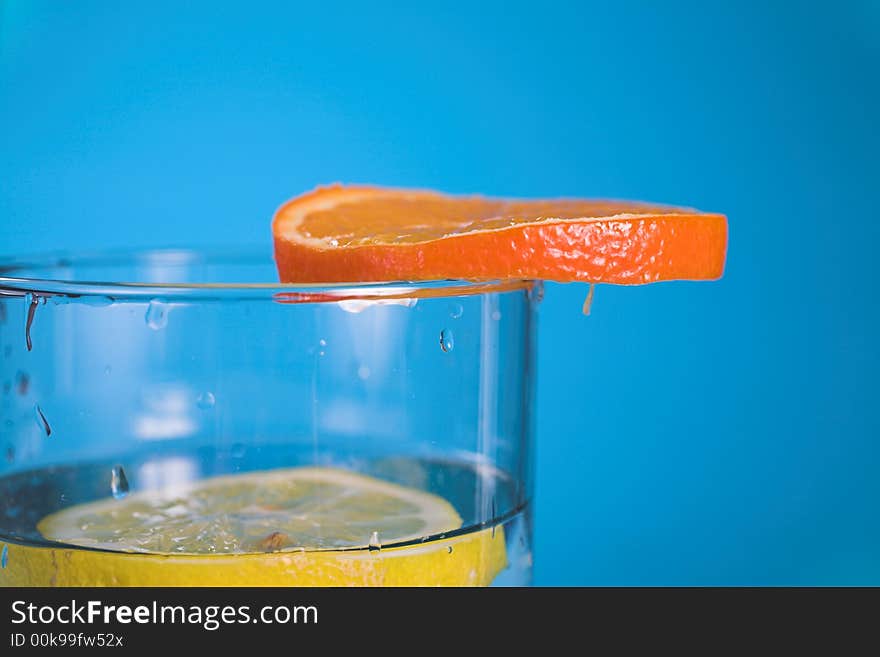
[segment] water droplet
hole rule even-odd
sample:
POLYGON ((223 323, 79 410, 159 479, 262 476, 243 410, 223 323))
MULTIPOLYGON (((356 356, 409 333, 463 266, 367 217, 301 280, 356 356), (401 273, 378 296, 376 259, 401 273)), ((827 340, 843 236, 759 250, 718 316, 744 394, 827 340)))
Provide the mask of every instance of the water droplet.
POLYGON ((533 306, 538 304, 543 300, 545 292, 544 281, 535 281, 527 292, 527 297, 533 306))
POLYGON ((593 303, 595 285, 590 283, 587 295, 582 308, 582 313, 586 316, 590 315, 592 303, 593 303))
POLYGON ((105 375, 110 375, 112 372, 112 368, 110 365, 106 365, 103 371, 105 375))
POLYGON ((358 377, 362 380, 366 380, 370 377, 371 371, 369 367, 365 365, 361 365, 358 369, 358 377))
POLYGON ((67 497, 66 494, 61 494, 60 497, 60 502, 64 503, 67 501, 67 497))
POLYGON ((324 347, 326 347, 327 343, 325 339, 320 339, 319 342, 319 346, 324 347))
POLYGON ((41 300, 39 296, 28 292, 24 297, 27 308, 27 312, 25 330, 26 346, 28 351, 32 350, 33 344, 32 346, 31 330, 36 310, 41 300))
POLYGON ((20 371, 16 373, 16 389, 18 394, 22 396, 27 395, 29 388, 30 381, 29 376, 27 373, 20 371))
POLYGON ((453 303, 450 307, 450 317, 453 319, 457 319, 462 317, 463 313, 463 308, 462 304, 458 303, 453 303))
POLYGON ((453 548, 454 547, 450 546, 448 548, 448 553, 451 554, 453 553, 453 548))
POLYGON ((334 247, 337 247, 339 243, 337 239, 334 238, 329 240, 330 245, 334 247))
POLYGON ((197 401, 197 406, 201 409, 205 410, 210 409, 214 407, 216 402, 215 397, 211 392, 203 392, 198 396, 197 401))
POLYGON ((327 344, 326 340, 322 339, 320 339, 318 344, 319 344, 318 356, 324 357, 325 353, 325 349, 327 345, 327 344))
POLYGON ((491 313, 491 319, 494 321, 498 321, 500 320, 502 316, 500 311, 496 310, 491 313))
POLYGON ((145 321, 148 327, 154 330, 160 330, 166 326, 168 321, 167 317, 168 313, 167 304, 157 300, 153 300, 149 302, 145 317, 145 321))
POLYGON ((447 353, 452 351, 454 347, 454 337, 452 331, 449 329, 444 329, 440 331, 439 342, 442 351, 447 352, 447 353))
POLYGON ((378 531, 374 531, 371 535, 369 543, 369 551, 379 551, 381 548, 381 544, 379 538, 378 531))
POLYGON ((36 404, 34 408, 35 414, 35 418, 39 427, 44 431, 47 437, 51 436, 52 430, 50 425, 44 413, 39 404, 36 404))
POLYGON ((122 466, 115 466, 111 472, 111 493, 115 499, 122 499, 129 493, 129 484, 123 468, 122 466))
POLYGON ((4 544, 1 552, 0 550, 0 568, 6 569, 8 562, 8 545, 4 544))

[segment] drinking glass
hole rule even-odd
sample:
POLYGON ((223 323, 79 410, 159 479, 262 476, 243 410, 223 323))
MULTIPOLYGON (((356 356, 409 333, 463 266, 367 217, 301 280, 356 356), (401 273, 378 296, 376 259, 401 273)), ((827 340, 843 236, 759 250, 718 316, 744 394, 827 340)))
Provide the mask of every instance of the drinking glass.
MULTIPOLYGON (((254 584, 260 571, 245 566, 257 552, 261 566, 271 569, 271 559, 302 558, 301 576, 320 567, 308 557, 317 553, 372 564, 372 579, 343 573, 310 582, 340 584, 529 584, 532 576, 533 411, 536 315, 541 285, 530 281, 478 282, 453 281, 343 285, 279 285, 271 254, 252 248, 231 251, 176 250, 62 255, 9 259, 0 263, 0 584, 199 584, 208 572, 219 573, 226 583, 254 584), (213 544, 209 531, 197 556, 187 549, 144 547, 48 536, 41 522, 48 516, 86 504, 115 504, 191 494, 216 477, 286 472, 290 467, 356 475, 394 485, 389 490, 428 493, 420 499, 445 500, 459 518, 453 525, 405 537, 389 535, 373 512, 376 529, 350 521, 350 509, 303 516, 318 536, 333 523, 346 525, 349 537, 283 545, 213 544)), ((324 508, 340 501, 317 486, 311 500, 324 508)), ((250 509, 231 501, 222 518, 246 518, 250 509)), ((144 516, 144 530, 161 537, 162 523, 144 516)), ((298 584, 301 580, 277 571, 272 584, 298 584)))

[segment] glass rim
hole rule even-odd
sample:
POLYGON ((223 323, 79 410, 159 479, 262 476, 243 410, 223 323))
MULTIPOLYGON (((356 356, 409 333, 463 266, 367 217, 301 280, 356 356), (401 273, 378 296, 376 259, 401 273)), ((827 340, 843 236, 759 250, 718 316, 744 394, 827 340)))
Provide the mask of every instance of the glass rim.
POLYGON ((265 247, 220 247, 186 248, 121 249, 67 252, 58 251, 28 256, 0 257, 0 296, 22 296, 28 294, 44 297, 102 297, 114 300, 161 299, 165 300, 266 299, 284 303, 308 303, 350 300, 372 300, 464 296, 531 289, 538 282, 526 279, 496 280, 444 280, 340 283, 222 282, 144 282, 117 280, 97 281, 35 276, 41 270, 63 267, 88 266, 145 265, 170 266, 239 264, 265 264, 274 259, 265 247), (29 275, 14 275, 25 271, 29 275))

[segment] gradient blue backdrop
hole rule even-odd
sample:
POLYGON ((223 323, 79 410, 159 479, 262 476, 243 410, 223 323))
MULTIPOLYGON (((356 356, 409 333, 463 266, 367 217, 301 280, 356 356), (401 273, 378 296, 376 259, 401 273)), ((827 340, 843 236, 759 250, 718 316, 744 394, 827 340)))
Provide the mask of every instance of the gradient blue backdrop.
POLYGON ((721 283, 598 288, 592 317, 580 316, 585 287, 549 285, 541 318, 536 576, 540 584, 880 584, 877 374, 878 129, 880 6, 875 2, 463 3, 428 9, 377 3, 150 2, 0 0, 0 253, 11 254, 53 249, 253 242, 268 239, 268 221, 278 202, 322 182, 355 181, 523 196, 596 195, 686 204, 729 214, 729 266, 721 283))

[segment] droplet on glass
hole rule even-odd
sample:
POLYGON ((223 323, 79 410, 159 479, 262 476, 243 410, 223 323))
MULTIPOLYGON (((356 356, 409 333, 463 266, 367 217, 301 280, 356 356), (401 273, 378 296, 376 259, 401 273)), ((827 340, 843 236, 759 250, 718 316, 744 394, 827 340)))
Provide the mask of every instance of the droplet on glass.
POLYGON ((8 562, 8 545, 4 544, 1 552, 0 550, 0 568, 6 569, 8 562))
POLYGON ((196 402, 198 407, 201 409, 206 410, 210 409, 214 407, 216 402, 215 397, 212 393, 206 391, 199 395, 196 402))
POLYGON ((129 493, 129 484, 123 468, 122 466, 115 466, 111 472, 111 493, 115 499, 122 499, 129 493))
POLYGON ((51 436, 52 430, 50 425, 44 413, 39 404, 36 404, 34 408, 35 414, 35 418, 39 427, 43 430, 47 437, 51 436))
POLYGON ((496 531, 495 519, 496 517, 496 501, 494 495, 491 500, 491 513, 493 525, 491 531, 491 536, 494 540, 496 531))
POLYGON ((36 310, 41 300, 40 296, 30 293, 28 293, 24 296, 27 310, 25 329, 26 347, 28 351, 31 351, 33 346, 31 335, 31 330, 35 315, 36 310))
POLYGON ((450 317, 453 319, 457 319, 462 317, 463 313, 463 308, 462 304, 458 303, 453 303, 450 307, 450 317))
POLYGON ((528 290, 527 293, 528 298, 532 305, 537 305, 543 300, 545 291, 544 281, 535 281, 528 290))
POLYGON ((78 299, 78 302, 93 307, 104 307, 114 304, 113 298, 107 296, 93 295, 84 295, 78 299))
POLYGON ((582 308, 582 313, 586 316, 590 315, 592 303, 593 303, 595 285, 590 283, 587 295, 582 308))
POLYGON ((381 545, 378 533, 378 531, 374 531, 371 535, 368 547, 370 551, 378 551, 381 549, 381 545))
POLYGON ((452 331, 449 329, 444 329, 440 331, 439 343, 442 350, 447 353, 452 351, 454 347, 454 337, 452 331))
POLYGON ((22 396, 27 395, 29 389, 30 379, 28 374, 20 371, 16 373, 16 389, 18 394, 22 396))
POLYGON ((160 330, 167 325, 167 316, 168 312, 167 305, 157 300, 152 300, 149 304, 145 316, 145 321, 148 327, 154 330, 160 330))

